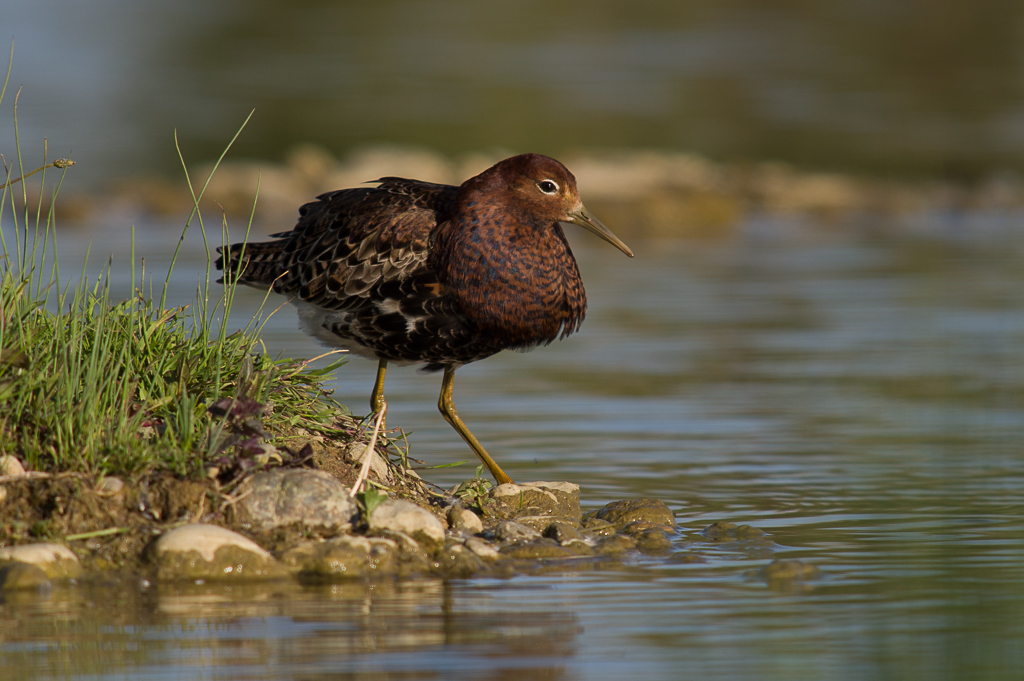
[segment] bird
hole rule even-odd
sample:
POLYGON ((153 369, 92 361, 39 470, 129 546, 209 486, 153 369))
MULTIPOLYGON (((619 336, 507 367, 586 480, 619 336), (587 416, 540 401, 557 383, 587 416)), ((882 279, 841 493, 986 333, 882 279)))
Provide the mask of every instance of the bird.
POLYGON ((561 225, 569 222, 593 233, 632 258, 633 252, 582 205, 574 176, 559 160, 531 152, 504 159, 458 186, 385 176, 364 186, 327 192, 300 207, 296 226, 261 243, 236 243, 218 249, 217 268, 224 270, 226 280, 287 295, 297 309, 300 328, 326 345, 343 348, 379 362, 370 402, 371 411, 381 417, 386 409, 383 388, 387 365, 421 364, 426 372, 444 371, 438 409, 500 484, 512 482, 459 417, 453 398, 454 372, 460 367, 506 350, 528 350, 562 339, 579 330, 587 309, 586 295, 577 265, 561 225))

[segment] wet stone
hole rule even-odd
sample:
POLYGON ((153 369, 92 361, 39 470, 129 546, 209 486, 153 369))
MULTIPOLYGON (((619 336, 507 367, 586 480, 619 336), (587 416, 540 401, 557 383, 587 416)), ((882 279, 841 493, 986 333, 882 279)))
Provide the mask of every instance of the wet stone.
POLYGON ((541 533, 553 522, 557 522, 574 527, 579 527, 579 520, 563 516, 542 515, 540 516, 520 516, 515 518, 515 522, 531 527, 541 533))
POLYGON ((630 499, 613 502, 598 510, 594 515, 597 519, 605 520, 620 529, 635 521, 646 521, 663 525, 673 529, 676 525, 674 515, 664 502, 658 499, 630 499))
POLYGON ((803 582, 815 580, 821 578, 821 571, 817 566, 795 559, 777 559, 757 572, 757 576, 770 584, 790 582, 803 582))
POLYGON ((518 485, 513 483, 502 484, 489 490, 486 498, 482 500, 488 516, 500 519, 509 519, 521 516, 562 516, 578 521, 580 517, 579 494, 579 486, 568 482, 535 482, 518 485))
POLYGON ((10 547, 0 548, 0 565, 9 562, 19 562, 35 565, 42 569, 50 580, 56 580, 77 579, 82 573, 81 565, 76 555, 66 546, 54 543, 37 543, 10 547))
POLYGON ((620 529, 621 533, 631 536, 639 535, 653 530, 665 533, 670 533, 674 531, 673 528, 664 524, 641 520, 631 522, 620 529))
POLYGON ((591 537, 606 537, 616 534, 615 526, 611 522, 594 517, 590 517, 583 520, 581 525, 584 530, 584 535, 591 537))
POLYGON ((151 547, 149 557, 156 569, 158 580, 236 580, 269 579, 285 576, 289 571, 261 547, 242 535, 218 526, 201 524, 194 524, 177 528, 162 535, 151 547))
POLYGON ((406 500, 388 500, 377 506, 373 511, 369 520, 370 527, 374 530, 389 530, 401 532, 411 537, 426 550, 431 553, 443 546, 445 539, 445 527, 439 519, 428 511, 406 500))
POLYGON ((707 559, 700 555, 692 552, 679 552, 681 553, 676 553, 669 557, 669 561, 673 563, 684 564, 693 564, 706 563, 707 559))
POLYGON ((300 577, 307 579, 320 579, 329 580, 341 578, 353 578, 365 576, 369 570, 369 560, 371 549, 371 542, 366 537, 344 536, 322 543, 314 553, 310 560, 302 566, 300 577))
POLYGON ((466 540, 465 547, 481 559, 487 561, 495 561, 500 558, 500 554, 496 548, 479 538, 474 537, 466 540))
POLYGON ((584 542, 584 539, 578 530, 571 525, 563 522, 556 521, 549 524, 543 531, 543 536, 553 539, 562 546, 570 542, 584 542))
POLYGON ((631 551, 636 549, 636 544, 635 540, 627 536, 619 534, 603 538, 598 542, 594 548, 597 555, 613 555, 631 551))
POLYGON ((450 578, 467 578, 478 572, 485 571, 487 567, 479 556, 463 545, 455 543, 445 547, 436 557, 432 567, 434 572, 450 578))
POLYGON ((643 552, 649 554, 658 554, 667 553, 673 549, 672 542, 668 535, 661 529, 651 528, 632 535, 638 549, 643 552))
POLYGON ((535 540, 541 538, 541 533, 530 527, 514 521, 506 521, 499 522, 494 531, 495 539, 500 542, 519 542, 535 540))
POLYGON ((456 530, 461 531, 467 534, 476 534, 482 532, 484 528, 481 519, 471 510, 462 506, 454 505, 449 510, 447 514, 447 518, 450 528, 456 530))
POLYGON ((726 522, 716 522, 702 530, 700 534, 710 541, 721 542, 736 541, 740 541, 759 538, 765 534, 762 530, 748 525, 738 525, 734 523, 726 522))
POLYGON ((237 506, 241 520, 252 522, 255 527, 266 530, 298 523, 306 527, 334 533, 349 532, 358 509, 349 496, 349 489, 335 478, 322 471, 303 469, 278 470, 255 474, 240 487, 238 495, 247 495, 238 502, 237 506))
POLYGON ((44 591, 50 589, 52 583, 44 570, 37 565, 19 562, 9 562, 0 567, 0 591, 27 590, 35 590, 44 591))
POLYGON ((539 538, 532 541, 514 543, 499 550, 501 554, 512 558, 523 559, 540 559, 569 558, 575 555, 570 551, 558 545, 554 540, 546 538, 539 538))

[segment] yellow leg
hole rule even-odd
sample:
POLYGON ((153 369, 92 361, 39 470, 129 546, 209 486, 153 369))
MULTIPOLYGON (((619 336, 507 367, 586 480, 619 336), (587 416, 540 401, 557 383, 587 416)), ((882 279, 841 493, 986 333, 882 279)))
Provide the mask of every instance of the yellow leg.
POLYGON ((465 425, 458 415, 452 398, 453 386, 453 380, 455 368, 449 365, 445 367, 441 392, 438 404, 439 409, 445 418, 467 443, 486 466, 499 485, 514 482, 489 455, 469 429, 465 425))
MULTIPOLYGON (((387 365, 387 360, 380 360, 379 363, 374 386, 370 401, 371 413, 380 413, 382 410, 386 412, 386 404, 383 393, 383 387, 387 365)), ((381 425, 381 429, 386 430, 386 425, 382 419, 381 425)))

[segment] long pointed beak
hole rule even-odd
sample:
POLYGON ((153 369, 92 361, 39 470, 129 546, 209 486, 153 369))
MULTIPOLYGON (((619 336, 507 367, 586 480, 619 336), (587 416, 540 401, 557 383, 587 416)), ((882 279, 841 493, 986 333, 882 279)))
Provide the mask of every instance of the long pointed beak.
POLYGON ((629 257, 634 257, 634 254, 629 247, 616 236, 602 223, 596 218, 581 204, 578 210, 569 214, 565 221, 571 222, 582 227, 615 246, 629 257))

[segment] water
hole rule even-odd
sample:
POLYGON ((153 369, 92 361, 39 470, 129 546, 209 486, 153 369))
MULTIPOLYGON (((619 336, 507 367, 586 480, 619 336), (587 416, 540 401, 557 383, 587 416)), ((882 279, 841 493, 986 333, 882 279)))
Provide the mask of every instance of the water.
MULTIPOLYGON (((676 549, 705 557, 704 564, 641 557, 614 571, 578 570, 513 578, 257 588, 123 584, 84 585, 0 604, 0 666, 10 678, 154 679, 433 678, 454 679, 1013 679, 1024 669, 1024 258, 1019 216, 933 216, 902 234, 840 232, 815 224, 769 224, 752 219, 732 241, 632 241, 635 261, 584 234, 571 235, 592 303, 580 335, 528 354, 506 353, 458 371, 455 398, 467 423, 514 479, 573 480, 581 485, 585 510, 622 497, 659 497, 676 511, 682 532, 676 549), (752 573, 777 558, 800 558, 821 568, 823 579, 804 588, 767 585, 752 573), (769 533, 762 541, 705 543, 696 532, 714 521, 749 523, 769 533)), ((433 466, 473 458, 435 409, 440 378, 407 368, 388 372, 389 422, 412 431, 413 455, 433 466)), ((296 332, 294 314, 286 308, 271 320, 265 337, 270 351, 308 357, 323 351, 296 332)), ((336 393, 358 413, 365 410, 375 365, 357 358, 339 372, 336 393)), ((178 237, 173 225, 141 225, 138 249, 153 272, 178 237)), ((175 302, 187 302, 202 261, 201 244, 192 235, 174 283, 175 302)), ((75 262, 88 237, 69 233, 63 241, 63 262, 75 262)), ((470 476, 474 463, 429 474, 447 485, 470 476)), ((124 238, 96 237, 93 255, 126 250, 124 238)), ((259 303, 255 292, 238 300, 237 323, 259 303)))

